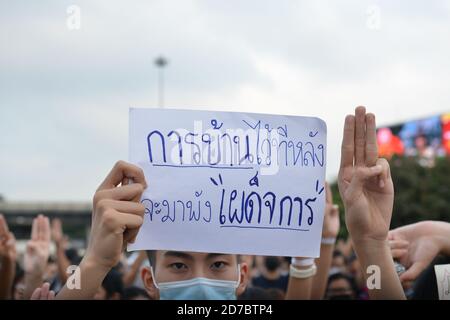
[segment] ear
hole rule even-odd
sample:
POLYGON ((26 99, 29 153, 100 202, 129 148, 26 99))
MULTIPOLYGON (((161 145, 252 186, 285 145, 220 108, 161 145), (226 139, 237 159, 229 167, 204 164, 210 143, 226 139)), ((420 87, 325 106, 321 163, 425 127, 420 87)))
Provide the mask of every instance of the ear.
POLYGON ((248 270, 249 272, 248 264, 245 262, 241 262, 240 267, 240 283, 236 290, 236 296, 239 296, 244 293, 245 290, 248 284, 249 279, 249 275, 248 270))
POLYGON ((152 300, 160 300, 159 291, 155 286, 153 280, 152 273, 150 269, 151 268, 147 266, 141 269, 141 277, 147 293, 152 300))

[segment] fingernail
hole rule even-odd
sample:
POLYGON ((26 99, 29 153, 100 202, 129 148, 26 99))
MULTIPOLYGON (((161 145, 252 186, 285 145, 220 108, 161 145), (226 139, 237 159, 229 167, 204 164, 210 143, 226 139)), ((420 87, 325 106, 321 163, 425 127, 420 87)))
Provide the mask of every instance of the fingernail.
POLYGON ((383 179, 380 179, 379 184, 380 188, 384 188, 385 184, 383 179))

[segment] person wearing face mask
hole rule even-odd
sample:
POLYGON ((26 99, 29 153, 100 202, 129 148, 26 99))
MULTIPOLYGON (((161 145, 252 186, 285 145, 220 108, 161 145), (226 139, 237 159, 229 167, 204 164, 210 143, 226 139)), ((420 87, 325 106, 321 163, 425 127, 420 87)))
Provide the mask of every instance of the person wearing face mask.
MULTIPOLYGON (((72 290, 64 286, 55 299, 90 299, 94 298, 103 280, 110 270, 119 263, 122 251, 128 243, 133 243, 142 224, 145 207, 139 201, 144 190, 147 186, 143 172, 139 167, 119 160, 94 195, 92 225, 88 247, 84 256, 79 265, 80 281, 80 290, 72 290), (133 184, 126 183, 130 179, 134 180, 133 184)), ((147 293, 151 299, 210 299, 231 300, 236 299, 244 293, 248 283, 248 265, 239 255, 231 254, 157 250, 146 252, 151 266, 141 269, 141 276, 147 293)), ((310 286, 310 277, 307 281, 300 281, 292 286, 295 290, 309 293, 305 286, 310 286)), ((48 287, 35 289, 39 291, 33 296, 40 298, 48 293, 48 287)), ((269 268, 274 268, 269 262, 269 268)))
MULTIPOLYGON (((378 158, 375 117, 372 113, 367 115, 364 107, 357 107, 354 115, 347 116, 345 121, 338 186, 344 204, 346 225, 353 242, 355 251, 363 270, 372 265, 378 265, 381 270, 381 289, 368 290, 371 299, 406 299, 395 268, 387 239, 393 206, 394 190, 388 162, 378 158)), ((92 223, 88 247, 78 269, 80 276, 80 290, 72 290, 65 285, 55 299, 89 299, 93 298, 108 272, 119 263, 122 252, 128 244, 134 242, 143 223, 145 208, 140 200, 147 185, 143 171, 138 167, 120 160, 96 191, 93 201, 92 223), (135 183, 129 184, 130 179, 135 183)), ((151 267, 143 270, 142 274, 148 292, 157 298, 168 298, 187 297, 192 298, 233 299, 246 289, 248 269, 246 263, 240 263, 237 255, 186 252, 156 251, 156 258, 151 267), (167 264, 168 257, 174 260, 167 264)), ((316 273, 316 267, 303 261, 297 263, 297 256, 290 268, 290 278, 286 298, 299 298, 302 292, 307 300, 310 296, 312 276, 316 273)), ((273 274, 274 262, 269 260, 265 262, 267 274, 273 274)), ((48 295, 48 286, 36 297, 48 295)))
POLYGON ((238 296, 244 292, 247 282, 248 267, 246 263, 242 262, 239 255, 212 253, 206 253, 156 250, 158 251, 147 251, 150 267, 143 268, 141 272, 141 276, 147 292, 150 297, 155 300, 236 300, 238 296))
POLYGON ((282 264, 282 257, 268 256, 264 258, 264 265, 260 275, 252 280, 252 284, 256 287, 267 289, 276 289, 280 290, 284 293, 286 292, 288 284, 289 276, 283 273, 281 268, 282 264))

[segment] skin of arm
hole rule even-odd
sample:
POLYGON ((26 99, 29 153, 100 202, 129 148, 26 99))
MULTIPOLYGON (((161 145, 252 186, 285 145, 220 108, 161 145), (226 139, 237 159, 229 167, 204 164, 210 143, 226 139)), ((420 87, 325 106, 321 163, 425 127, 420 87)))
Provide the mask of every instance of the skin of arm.
POLYGON ((313 286, 312 287, 311 299, 315 300, 319 300, 324 298, 328 280, 328 276, 331 265, 334 248, 334 244, 321 244, 320 253, 320 258, 316 259, 317 272, 312 281, 313 286))
POLYGON ((360 261, 364 276, 367 281, 369 267, 374 266, 378 267, 380 272, 380 287, 369 289, 369 295, 371 299, 406 299, 399 279, 395 270, 393 259, 389 249, 388 234, 393 209, 394 189, 388 162, 384 159, 378 157, 378 152, 375 117, 372 113, 367 115, 364 107, 357 107, 354 115, 346 116, 341 153, 341 163, 338 178, 339 191, 345 207, 345 219, 347 228, 351 236, 355 251, 360 261))
POLYGON ((65 248, 63 244, 57 242, 56 247, 56 256, 58 268, 58 272, 60 280, 63 285, 67 280, 68 276, 67 272, 68 268, 71 264, 65 253, 65 248))
POLYGON ((16 257, 17 257, 15 245, 16 244, 14 235, 9 231, 8 226, 4 217, 0 213, 0 300, 9 299, 11 298, 11 291, 15 275, 16 261, 16 257))
MULTIPOLYGON (((320 258, 315 259, 317 270, 316 275, 312 277, 303 279, 289 277, 288 289, 286 295, 286 299, 304 300, 315 299, 322 299, 325 292, 328 278, 328 273, 331 263, 333 249, 334 245, 326 244, 321 244, 320 253, 320 258)), ((322 238, 336 238, 339 228, 339 212, 337 206, 333 205, 332 200, 332 192, 327 182, 326 184, 326 201, 322 234, 322 238)), ((309 266, 296 266, 297 269, 307 269, 309 266)), ((298 257, 298 260, 306 259, 298 257)))
POLYGON ((58 272, 59 278, 62 284, 66 283, 68 276, 67 272, 69 265, 70 267, 70 262, 65 253, 66 246, 67 240, 64 235, 62 228, 62 223, 60 219, 53 219, 51 226, 51 235, 56 247, 56 257, 58 268, 58 272))
MULTIPOLYGON (((287 292, 285 298, 287 300, 308 300, 311 298, 312 282, 313 277, 306 278, 302 279, 289 276, 287 292)), ((307 266, 302 266, 295 267, 300 270, 309 268, 307 266)), ((305 258, 297 257, 298 261, 305 258)))
POLYGON ((88 248, 79 266, 80 284, 80 289, 70 289, 66 284, 58 294, 55 299, 92 299, 107 273, 119 262, 122 252, 128 243, 133 243, 142 224, 145 207, 139 202, 144 190, 147 186, 143 172, 140 168, 120 160, 114 167, 94 194, 92 224, 88 248), (129 184, 130 179, 135 183, 129 184))
MULTIPOLYGON (((323 299, 327 286, 329 271, 331 266, 334 244, 321 243, 320 253, 320 257, 315 260, 317 268, 317 272, 312 281, 312 286, 311 299, 323 299)), ((339 210, 338 206, 333 204, 332 197, 332 191, 328 184, 326 184, 326 202, 323 227, 322 232, 322 239, 332 238, 336 238, 338 234, 340 226, 339 215, 339 210)))

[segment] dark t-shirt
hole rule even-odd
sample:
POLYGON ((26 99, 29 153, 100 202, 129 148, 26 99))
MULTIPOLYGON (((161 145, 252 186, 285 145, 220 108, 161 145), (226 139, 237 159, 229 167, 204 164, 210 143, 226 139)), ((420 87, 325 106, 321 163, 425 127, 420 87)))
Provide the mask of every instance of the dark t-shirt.
POLYGON ((265 289, 269 289, 273 288, 283 290, 281 291, 286 292, 287 289, 289 276, 287 275, 281 275, 278 279, 272 280, 266 279, 264 276, 260 275, 252 280, 252 284, 256 287, 264 288, 265 289))

